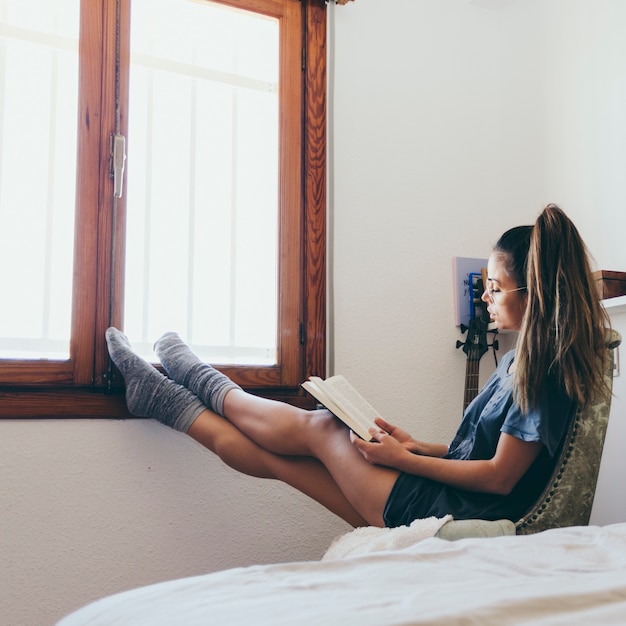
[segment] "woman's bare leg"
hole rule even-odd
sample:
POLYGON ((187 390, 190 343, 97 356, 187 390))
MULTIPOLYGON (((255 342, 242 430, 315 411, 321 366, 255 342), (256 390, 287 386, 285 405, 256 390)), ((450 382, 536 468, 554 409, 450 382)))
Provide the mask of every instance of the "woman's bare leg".
POLYGON ((256 397, 243 391, 222 373, 199 361, 178 337, 172 334, 165 336, 167 345, 161 340, 161 350, 170 369, 174 360, 180 384, 165 377, 149 364, 134 353, 126 337, 119 330, 111 328, 106 332, 110 355, 126 380, 128 407, 134 414, 155 417, 169 426, 185 432, 191 432, 206 446, 217 451, 227 462, 244 471, 278 478, 308 494, 352 523, 359 523, 356 518, 375 525, 383 525, 383 511, 389 494, 398 475, 398 471, 369 464, 351 443, 348 429, 326 411, 307 411, 282 403, 256 397), (207 421, 216 411, 232 423, 207 421), (202 403, 209 403, 214 410, 212 415, 202 403))
POLYGON ((384 526, 383 513, 388 497, 399 474, 395 469, 369 464, 352 444, 349 430, 327 410, 309 411, 283 403, 254 396, 239 389, 232 389, 225 395, 223 404, 224 416, 254 442, 269 452, 281 455, 295 455, 315 458, 325 467, 344 496, 352 505, 371 525, 384 526))
POLYGON ((234 389, 225 396, 223 404, 224 416, 255 442, 264 448, 277 454, 298 455, 310 455, 310 442, 311 432, 326 420, 334 419, 327 410, 310 411, 285 403, 256 396, 239 389, 234 389))
POLYGON ((283 456, 268 452, 250 440, 229 421, 207 409, 197 417, 187 432, 191 437, 216 454, 229 466, 245 474, 262 478, 278 479, 292 486, 320 503, 354 527, 367 525, 367 521, 352 507, 324 466, 317 460, 309 457, 283 456))

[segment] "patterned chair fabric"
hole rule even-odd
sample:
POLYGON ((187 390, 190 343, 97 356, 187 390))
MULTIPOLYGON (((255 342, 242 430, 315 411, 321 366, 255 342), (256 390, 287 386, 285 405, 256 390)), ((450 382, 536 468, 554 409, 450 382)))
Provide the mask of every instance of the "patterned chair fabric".
POLYGON ((607 344, 610 354, 606 364, 605 377, 607 392, 605 397, 593 399, 586 407, 579 409, 570 427, 553 474, 546 488, 535 504, 515 525, 517 534, 530 534, 557 527, 588 525, 591 513, 608 422, 611 403, 613 378, 614 350, 621 342, 621 336, 616 331, 612 330, 607 333, 607 344))

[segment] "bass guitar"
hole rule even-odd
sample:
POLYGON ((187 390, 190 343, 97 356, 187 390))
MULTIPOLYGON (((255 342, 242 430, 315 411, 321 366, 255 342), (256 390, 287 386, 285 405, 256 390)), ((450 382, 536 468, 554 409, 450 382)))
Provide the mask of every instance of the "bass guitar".
POLYGON ((482 357, 492 346, 494 350, 498 350, 498 343, 495 338, 490 345, 487 340, 487 333, 497 333, 497 330, 488 330, 489 315, 486 306, 481 299, 484 288, 486 272, 483 271, 482 276, 474 280, 470 279, 470 284, 473 316, 470 320, 468 327, 461 323, 461 333, 468 332, 465 341, 457 340, 456 345, 457 349, 461 347, 466 355, 466 366, 463 405, 463 412, 479 392, 479 365, 482 357))

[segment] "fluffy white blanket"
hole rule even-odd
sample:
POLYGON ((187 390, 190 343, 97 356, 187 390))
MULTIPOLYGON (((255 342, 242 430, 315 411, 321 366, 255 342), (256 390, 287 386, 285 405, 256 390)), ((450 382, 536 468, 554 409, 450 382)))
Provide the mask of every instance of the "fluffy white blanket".
POLYGON ((434 536, 444 524, 451 520, 452 516, 448 515, 441 518, 433 517, 415 520, 410 526, 402 526, 395 528, 380 528, 372 526, 357 528, 335 539, 322 558, 322 562, 360 556, 369 553, 390 550, 400 550, 410 546, 424 539, 434 536))

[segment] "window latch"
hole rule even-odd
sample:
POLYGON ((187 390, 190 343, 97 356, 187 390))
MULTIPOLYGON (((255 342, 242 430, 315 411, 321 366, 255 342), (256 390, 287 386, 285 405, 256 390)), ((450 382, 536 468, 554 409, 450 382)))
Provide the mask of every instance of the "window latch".
POLYGON ((111 160, 110 175, 114 180, 114 198, 121 198, 122 194, 124 169, 126 157, 125 146, 125 136, 118 134, 111 134, 111 160))

